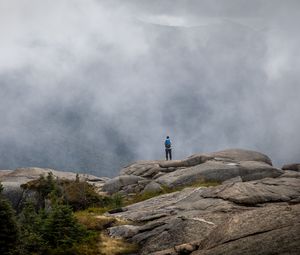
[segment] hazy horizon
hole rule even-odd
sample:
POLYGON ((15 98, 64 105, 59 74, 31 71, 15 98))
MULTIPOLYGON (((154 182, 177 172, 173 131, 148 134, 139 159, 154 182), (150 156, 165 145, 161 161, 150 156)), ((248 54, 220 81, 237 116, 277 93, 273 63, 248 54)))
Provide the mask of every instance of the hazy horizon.
POLYGON ((298 134, 300 127, 300 61, 298 24, 300 20, 300 1, 258 0, 249 1, 239 0, 220 1, 214 0, 199 1, 169 0, 85 0, 62 0, 58 2, 31 0, 25 2, 0 0, 0 98, 0 169, 12 169, 32 166, 91 173, 100 176, 116 176, 121 167, 137 160, 164 159, 163 141, 166 135, 170 136, 174 145, 173 152, 175 159, 181 159, 195 153, 218 151, 227 148, 241 148, 259 151, 268 155, 276 166, 300 161, 300 140, 298 134))

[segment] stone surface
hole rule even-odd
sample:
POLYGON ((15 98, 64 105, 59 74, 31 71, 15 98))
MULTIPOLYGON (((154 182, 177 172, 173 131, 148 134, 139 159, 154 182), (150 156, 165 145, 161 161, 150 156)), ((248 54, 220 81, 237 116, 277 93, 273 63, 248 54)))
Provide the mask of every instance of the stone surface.
POLYGON ((226 185, 222 185, 217 187, 213 189, 208 189, 202 193, 202 196, 208 198, 219 198, 231 201, 238 204, 250 205, 254 205, 269 202, 287 202, 292 200, 295 198, 300 197, 300 178, 291 178, 283 177, 281 178, 268 178, 256 181, 247 182, 241 183, 235 183, 226 185))
POLYGON ((244 212, 233 216, 223 224, 214 229, 200 244, 198 250, 193 252, 192 255, 216 255, 255 254, 261 255, 270 254, 299 254, 300 248, 300 204, 292 206, 284 205, 273 205, 244 212))
POLYGON ((292 164, 287 164, 282 167, 283 170, 291 170, 300 172, 300 163, 294 163, 292 164))
POLYGON ((0 170, 0 180, 1 178, 1 177, 6 175, 14 171, 12 170, 0 170))
POLYGON ((161 184, 160 186, 157 182, 153 181, 149 183, 145 186, 145 187, 142 192, 144 193, 151 192, 159 192, 163 190, 161 186, 161 184))
MULTIPOLYGON (((298 231, 296 227, 300 218, 299 209, 299 202, 295 202, 300 196, 300 178, 281 177, 275 178, 266 178, 254 181, 232 183, 206 188, 186 188, 180 191, 158 196, 139 203, 128 206, 125 211, 113 215, 134 222, 140 229, 128 239, 135 242, 142 247, 141 254, 145 255, 188 254, 192 252, 197 254, 241 254, 230 245, 235 242, 244 254, 255 254, 260 238, 271 245, 271 240, 284 240, 283 250, 293 250, 296 245, 298 231), (250 242, 248 248, 243 249, 243 242, 250 242), (291 240, 288 239, 288 231, 291 231, 291 240)), ((275 248, 269 250, 275 252, 275 248)))
POLYGON ((239 176, 232 178, 224 181, 222 184, 226 184, 233 183, 242 182, 243 181, 241 177, 239 176))
POLYGON ((241 149, 228 149, 226 150, 221 151, 205 154, 203 155, 205 155, 216 158, 221 158, 230 159, 236 161, 253 161, 262 162, 267 164, 272 165, 272 162, 270 158, 266 155, 259 152, 249 150, 241 149))
POLYGON ((118 237, 129 238, 137 234, 139 230, 139 228, 138 226, 128 225, 120 225, 122 226, 113 227, 109 228, 108 232, 110 236, 117 238, 118 237))
POLYGON ((160 175, 182 169, 189 168, 199 165, 212 160, 217 161, 223 163, 226 170, 226 164, 234 163, 238 163, 242 161, 250 161, 255 162, 264 163, 270 166, 273 165, 269 157, 261 153, 253 151, 240 149, 228 149, 222 151, 203 154, 196 154, 183 160, 176 160, 166 161, 162 160, 152 161, 139 161, 134 163, 127 166, 121 170, 120 175, 135 175, 148 178, 152 178, 158 174, 160 175))
POLYGON ((165 161, 160 160, 162 161, 157 160, 159 161, 139 161, 129 165, 130 166, 127 166, 121 170, 120 175, 135 175, 145 177, 151 177, 158 173, 159 171, 163 172, 164 170, 165 169, 161 168, 159 164, 165 161))
MULTIPOLYGON (((151 180, 155 180, 160 184, 173 188, 179 186, 189 185, 194 182, 203 181, 213 181, 222 182, 239 176, 244 181, 254 180, 269 177, 276 177, 282 174, 282 170, 272 167, 272 163, 269 157, 261 153, 253 151, 240 149, 229 149, 221 151, 203 154, 196 154, 182 160, 176 160, 166 161, 162 160, 152 161, 138 161, 122 169, 120 175, 131 175, 142 177, 151 180)), ((126 195, 126 189, 122 188, 126 195)), ((117 188, 113 190, 116 192, 117 188)))
MULTIPOLYGON (((144 178, 139 176, 131 175, 122 175, 117 177, 116 177, 107 181, 103 186, 103 191, 108 192, 106 193, 112 194, 122 190, 125 187, 131 185, 138 185, 138 182, 144 180, 144 178)), ((135 187, 131 186, 132 187, 127 188, 127 193, 131 193, 133 188, 133 191, 135 187)), ((126 187, 125 190, 126 192, 126 187)))
POLYGON ((298 178, 300 178, 300 172, 293 171, 289 170, 285 170, 284 174, 281 175, 281 177, 298 178))
POLYGON ((192 167, 175 171, 164 175, 156 179, 157 182, 166 186, 173 187, 191 184, 200 180, 207 181, 216 181, 220 182, 240 176, 244 182, 245 181, 260 179, 266 177, 276 177, 280 176, 284 172, 281 170, 273 167, 267 164, 262 162, 252 161, 242 161, 237 163, 220 161, 213 160, 209 160, 202 164, 197 165, 192 167))

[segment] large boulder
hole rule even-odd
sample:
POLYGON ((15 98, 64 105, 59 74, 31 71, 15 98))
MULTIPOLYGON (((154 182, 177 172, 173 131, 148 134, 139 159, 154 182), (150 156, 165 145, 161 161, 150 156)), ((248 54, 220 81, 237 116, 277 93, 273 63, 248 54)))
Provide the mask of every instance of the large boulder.
POLYGON ((262 153, 250 150, 240 149, 227 149, 221 151, 204 154, 210 157, 228 159, 236 161, 253 161, 262 162, 267 164, 272 165, 272 162, 270 158, 266 155, 262 153))
POLYGON ((139 192, 144 189, 145 185, 149 183, 149 181, 142 177, 133 175, 122 175, 114 178, 106 182, 102 188, 102 190, 110 194, 116 193, 120 191, 125 191, 123 192, 127 193, 139 192))
POLYGON ((270 158, 264 154, 254 151, 242 149, 227 149, 221 151, 209 153, 201 154, 196 154, 191 156, 186 159, 182 160, 164 161, 162 161, 159 165, 164 168, 169 167, 189 167, 201 164, 213 159, 222 160, 229 162, 232 161, 232 162, 247 161, 253 161, 262 162, 272 166, 272 162, 270 158))
POLYGON ((156 160, 158 161, 141 161, 135 162, 125 167, 120 171, 120 175, 134 175, 143 177, 147 178, 151 178, 157 174, 161 172, 168 172, 168 168, 159 166, 165 162, 161 160, 156 160))
POLYGON ((153 181, 149 183, 148 183, 143 190, 142 193, 155 193, 163 191, 163 189, 157 182, 153 181))

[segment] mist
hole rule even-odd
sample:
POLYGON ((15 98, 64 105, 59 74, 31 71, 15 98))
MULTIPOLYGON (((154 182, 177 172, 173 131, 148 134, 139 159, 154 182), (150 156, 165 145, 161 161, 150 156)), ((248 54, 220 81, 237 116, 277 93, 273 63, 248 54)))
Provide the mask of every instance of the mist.
POLYGON ((270 156, 276 166, 299 161, 300 141, 298 134, 300 127, 300 58, 298 25, 300 21, 300 1, 196 1, 162 0, 158 1, 126 0, 103 1, 99 0, 46 1, 30 0, 25 2, 14 0, 0 1, 0 169, 11 169, 34 166, 89 173, 101 176, 115 176, 123 166, 137 160, 164 159, 163 141, 167 134, 172 140, 174 158, 180 159, 192 154, 238 147, 260 151, 270 156))

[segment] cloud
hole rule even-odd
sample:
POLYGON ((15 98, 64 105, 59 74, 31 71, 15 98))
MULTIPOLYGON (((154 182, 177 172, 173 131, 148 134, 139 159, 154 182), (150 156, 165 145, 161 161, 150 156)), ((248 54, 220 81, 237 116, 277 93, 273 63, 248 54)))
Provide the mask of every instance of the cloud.
POLYGON ((297 1, 288 1, 283 5, 281 1, 227 1, 221 4, 217 1, 129 1, 63 0, 58 2, 30 0, 25 3, 0 0, 0 56, 0 114, 1 118, 0 135, 0 169, 27 166, 40 166, 112 176, 117 174, 121 166, 137 159, 158 159, 164 156, 162 143, 165 136, 170 135, 173 140, 175 158, 181 158, 197 152, 206 152, 232 147, 242 147, 261 151, 271 156, 275 164, 297 161, 300 144, 295 138, 300 127, 299 114, 299 58, 297 48, 300 41, 297 31, 297 1))

